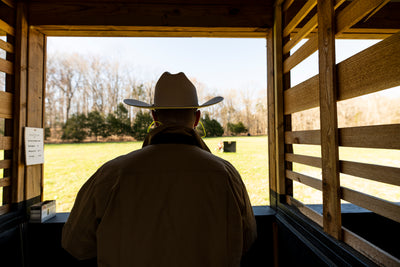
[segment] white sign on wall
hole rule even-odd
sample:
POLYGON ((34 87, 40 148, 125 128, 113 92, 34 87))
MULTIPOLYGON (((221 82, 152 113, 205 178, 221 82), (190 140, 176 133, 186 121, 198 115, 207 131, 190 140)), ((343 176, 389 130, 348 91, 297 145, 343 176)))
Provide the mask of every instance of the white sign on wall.
POLYGON ((44 128, 25 127, 25 153, 26 165, 44 164, 44 128))

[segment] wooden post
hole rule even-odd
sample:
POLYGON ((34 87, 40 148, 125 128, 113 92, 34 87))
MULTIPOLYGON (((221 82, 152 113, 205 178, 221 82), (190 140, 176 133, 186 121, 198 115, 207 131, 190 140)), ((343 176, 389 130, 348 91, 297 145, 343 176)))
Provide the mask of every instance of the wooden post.
POLYGON ((318 35, 319 57, 319 82, 320 104, 321 140, 322 167, 323 219, 323 224, 325 232, 337 239, 341 239, 341 217, 340 194, 340 180, 339 171, 338 146, 337 106, 336 105, 337 99, 335 55, 335 30, 334 28, 335 22, 333 1, 318 0, 318 35))
POLYGON ((271 208, 276 208, 277 204, 277 183, 276 164, 277 156, 276 151, 275 112, 276 105, 275 104, 274 76, 274 50, 273 33, 272 28, 269 32, 267 39, 267 90, 268 112, 268 146, 269 158, 268 156, 269 164, 269 182, 270 204, 271 208))
POLYGON ((282 34, 282 14, 281 5, 275 5, 275 16, 273 30, 273 45, 274 79, 274 90, 275 118, 275 136, 276 156, 275 160, 276 168, 277 189, 277 193, 282 196, 286 194, 285 181, 285 161, 284 156, 285 152, 284 133, 284 126, 283 103, 283 73, 282 34))
POLYGON ((13 114, 14 124, 13 147, 12 186, 12 203, 19 203, 25 200, 25 172, 23 154, 23 128, 26 124, 26 103, 27 81, 27 68, 28 34, 27 11, 27 7, 26 3, 18 2, 16 8, 16 25, 15 48, 15 76, 14 105, 13 114))
MULTIPOLYGON (((28 49, 28 56, 29 60, 28 71, 27 111, 26 125, 29 127, 36 127, 43 128, 43 111, 44 113, 43 104, 44 93, 45 53, 45 37, 43 34, 31 27, 29 30, 28 49)), ((26 200, 30 200, 34 198, 42 196, 43 163, 38 165, 26 166, 26 200)))

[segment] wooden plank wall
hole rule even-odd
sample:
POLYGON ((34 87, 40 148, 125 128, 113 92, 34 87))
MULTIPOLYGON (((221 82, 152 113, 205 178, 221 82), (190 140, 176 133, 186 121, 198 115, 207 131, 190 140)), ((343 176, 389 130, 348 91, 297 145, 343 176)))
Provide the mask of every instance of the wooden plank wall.
POLYGON ((32 201, 39 201, 42 194, 42 165, 26 166, 24 156, 23 137, 24 127, 43 127, 43 111, 45 72, 45 36, 28 25, 28 8, 26 3, 19 2, 17 3, 12 0, 1 0, 0 5, 0 14, 7 14, 0 18, 0 35, 4 36, 0 42, 0 48, 5 56, 0 59, 0 71, 5 77, 4 88, 0 88, 0 119, 4 121, 4 134, 0 135, 0 150, 4 151, 4 156, 0 163, 0 170, 3 174, 0 178, 0 190, 1 196, 0 215, 10 212, 14 208, 24 206, 26 202, 33 205, 32 201))
POLYGON ((274 158, 270 163, 275 162, 274 170, 276 179, 270 188, 279 195, 278 204, 287 205, 301 212, 321 226, 326 233, 356 249, 380 265, 391 266, 400 266, 400 260, 394 257, 368 241, 342 227, 340 203, 344 200, 374 212, 400 223, 400 205, 353 189, 340 186, 340 174, 346 174, 383 183, 399 186, 400 168, 383 166, 343 160, 339 160, 339 147, 354 147, 392 149, 400 149, 399 135, 400 131, 400 124, 382 125, 370 125, 359 127, 338 128, 337 117, 337 102, 379 91, 400 85, 400 32, 381 32, 385 39, 338 64, 335 61, 335 38, 351 31, 353 26, 362 20, 375 15, 388 1, 374 0, 355 0, 341 8, 344 1, 307 0, 288 21, 284 19, 295 0, 277 1, 275 25, 272 35, 278 39, 270 43, 277 47, 267 54, 273 59, 275 85, 269 87, 268 95, 274 97, 273 116, 269 115, 269 119, 276 119, 269 124, 275 131, 270 130, 270 145, 276 144, 269 151, 274 158), (290 74, 291 70, 317 50, 319 54, 319 74, 291 88, 285 87, 284 76, 290 74), (283 120, 293 114, 319 106, 320 129, 304 131, 292 131, 283 120), (319 214, 300 202, 288 187, 288 180, 308 186, 322 192, 323 213, 319 214), (287 149, 287 145, 318 145, 321 150, 321 157, 297 154, 287 149), (322 179, 291 170, 287 162, 321 168, 322 179), (294 52, 290 52, 304 37, 309 39, 294 52), (278 140, 284 140, 283 146, 278 140))
MULTIPOLYGON (((13 120, 14 114, 13 110, 14 98, 14 91, 15 87, 14 83, 15 45, 16 26, 11 15, 11 17, 2 16, 0 19, 0 34, 2 38, 0 42, 1 55, 0 60, 1 85, 0 92, 0 119, 4 125, 0 135, 0 150, 2 150, 3 154, 0 159, 0 215, 7 213, 11 210, 12 194, 11 183, 12 185, 12 174, 13 140, 13 120)), ((14 4, 12 1, 0 2, 1 8, 6 9, 10 12, 15 12, 14 4)))

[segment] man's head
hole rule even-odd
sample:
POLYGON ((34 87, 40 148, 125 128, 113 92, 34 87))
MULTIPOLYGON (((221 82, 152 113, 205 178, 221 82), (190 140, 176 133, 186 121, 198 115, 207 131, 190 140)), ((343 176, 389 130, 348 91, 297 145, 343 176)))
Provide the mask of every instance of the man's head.
POLYGON ((176 124, 184 126, 189 128, 193 128, 196 127, 199 121, 201 114, 200 110, 194 109, 155 109, 157 110, 152 110, 152 114, 154 121, 159 122, 163 124, 176 124))

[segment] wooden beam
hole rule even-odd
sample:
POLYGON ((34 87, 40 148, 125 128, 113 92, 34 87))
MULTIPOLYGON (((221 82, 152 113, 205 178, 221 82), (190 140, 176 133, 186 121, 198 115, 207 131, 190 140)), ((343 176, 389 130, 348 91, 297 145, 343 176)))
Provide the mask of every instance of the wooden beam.
POLYGON ((364 208, 397 222, 400 222, 400 206, 392 202, 385 200, 366 194, 347 188, 341 186, 341 198, 356 205, 364 208))
POLYGON ((336 27, 336 33, 341 33, 347 30, 362 19, 369 13, 379 6, 384 0, 355 0, 350 3, 347 7, 337 14, 336 27))
MULTIPOLYGON (((43 110, 45 61, 45 36, 30 26, 29 32, 28 45, 28 61, 29 65, 28 70, 27 113, 26 123, 28 127, 36 127, 43 128, 43 110)), ((26 184, 25 189, 26 199, 31 199, 42 195, 43 164, 35 165, 26 166, 26 184)))
MULTIPOLYGON (((268 112, 268 153, 269 185, 270 193, 277 193, 277 174, 276 170, 277 166, 276 164, 277 160, 276 147, 276 131, 275 133, 276 125, 275 120, 276 116, 275 112, 276 108, 275 101, 274 75, 274 43, 271 28, 271 32, 267 38, 267 90, 268 112)), ((270 203, 271 207, 276 208, 277 204, 275 198, 273 202, 270 196, 270 203)))
POLYGON ((4 21, 0 19, 0 32, 2 32, 2 31, 13 36, 15 35, 15 29, 7 23, 4 21))
POLYGON ((340 169, 342 173, 350 175, 364 178, 393 185, 400 186, 400 168, 390 167, 356 162, 344 161, 340 161, 340 169))
POLYGON ((299 10, 295 16, 288 24, 284 29, 283 32, 283 37, 287 37, 293 30, 315 6, 317 4, 317 0, 308 0, 303 7, 299 10))
POLYGON ((320 122, 322 166, 323 219, 324 231, 335 238, 341 240, 341 211, 340 198, 339 194, 340 190, 339 162, 338 139, 337 106, 336 107, 337 98, 335 56, 334 6, 332 1, 328 1, 318 0, 318 21, 319 73, 320 122))
POLYGON ((13 45, 0 39, 0 49, 6 50, 5 51, 10 53, 14 53, 14 49, 13 45))
POLYGON ((285 0, 282 5, 282 10, 283 12, 287 11, 292 4, 293 4, 294 0, 285 0))
POLYGON ((306 206, 301 202, 290 196, 287 196, 287 203, 292 206, 297 208, 299 211, 312 220, 320 226, 323 227, 323 219, 322 215, 317 212, 306 206))
POLYGON ((343 241, 355 249, 362 253, 362 254, 376 263, 380 266, 400 266, 400 260, 391 255, 368 241, 352 232, 346 228, 342 227, 343 241))
POLYGON ((400 124, 393 124, 389 125, 383 125, 369 126, 357 127, 343 128, 339 130, 339 142, 341 146, 354 147, 374 148, 391 149, 400 149, 400 141, 399 137, 400 129, 400 124))
POLYGON ((6 136, 0 136, 0 150, 11 150, 12 148, 12 144, 13 142, 12 137, 6 136))
POLYGON ((322 191, 322 181, 313 177, 312 177, 299 173, 288 170, 286 170, 286 177, 294 181, 296 181, 311 187, 320 191, 322 191))
MULTIPOLYGON (((318 23, 318 16, 316 13, 301 29, 297 30, 295 35, 291 37, 290 41, 285 44, 283 51, 284 54, 288 53, 294 46, 304 38, 307 36, 317 27, 318 23)), ((338 8, 345 0, 336 0, 334 8, 338 8)))
POLYGON ((78 26, 43 25, 45 26, 34 26, 37 30, 49 36, 88 36, 111 37, 210 37, 233 38, 266 38, 268 30, 267 28, 247 28, 231 27, 233 28, 225 27, 178 27, 156 26, 78 26))
POLYGON ((290 153, 286 153, 285 156, 285 160, 288 161, 303 164, 314 167, 320 168, 322 167, 322 163, 321 158, 317 157, 308 156, 295 154, 290 153))
POLYGON ((11 160, 5 159, 7 160, 1 160, 0 163, 0 169, 6 169, 11 167, 11 160))
MULTIPOLYGON (((387 125, 367 126, 343 128, 338 129, 339 133, 339 146, 371 148, 392 149, 400 149, 400 141, 397 134, 400 132, 400 124, 393 124, 391 125, 387 125)), ((285 132, 285 143, 290 144, 300 144, 321 145, 321 134, 319 130, 311 130, 309 131, 291 131, 285 132)))
POLYGON ((8 6, 12 8, 15 8, 15 4, 14 0, 1 0, 1 2, 2 2, 8 6))
POLYGON ((3 72, 9 74, 13 74, 14 72, 14 68, 13 63, 9 61, 2 58, 0 58, 0 72, 3 72))
POLYGON ((13 94, 12 94, 8 92, 0 92, 0 118, 2 118, 11 119, 13 116, 13 94))
POLYGON ((189 3, 184 1, 172 2, 156 2, 140 1, 120 2, 116 3, 105 1, 100 4, 95 1, 64 1, 30 2, 30 16, 29 21, 32 26, 45 25, 78 25, 82 26, 99 25, 128 26, 167 26, 190 27, 240 27, 271 28, 273 24, 273 1, 268 1, 248 0, 245 5, 240 2, 224 2, 217 4, 214 2, 189 3))
POLYGON ((4 178, 0 178, 0 187, 4 187, 9 186, 11 185, 10 180, 10 178, 8 177, 4 178))
POLYGON ((277 193, 281 195, 286 195, 285 174, 285 162, 284 158, 285 150, 284 134, 285 128, 284 130, 283 101, 283 97, 284 85, 282 67, 283 58, 282 49, 283 45, 282 32, 282 13, 281 6, 277 5, 279 6, 275 6, 275 17, 273 31, 273 36, 274 44, 273 42, 274 52, 274 92, 275 100, 274 98, 275 110, 275 130, 276 161, 277 193))
MULTIPOLYGON (((400 32, 399 32, 343 61, 336 65, 338 85, 338 100, 344 100, 390 88, 400 85, 400 68, 397 67, 400 65, 400 32)), ((319 76, 317 75, 297 85, 284 92, 285 108, 284 114, 290 114, 319 106, 318 105, 319 76)))
POLYGON ((316 51, 318 50, 318 36, 316 35, 314 36, 313 36, 304 44, 289 57, 284 61, 283 66, 283 73, 287 73, 293 68, 316 51))
POLYGON ((24 190, 25 184, 25 173, 23 151, 23 128, 26 124, 26 103, 28 58, 27 57, 28 45, 27 41, 28 37, 27 8, 27 4, 22 2, 18 2, 16 8, 16 16, 15 57, 15 86, 14 95, 15 99, 14 110, 14 128, 13 132, 14 140, 13 148, 12 185, 11 195, 13 203, 19 203, 25 200, 24 190))

